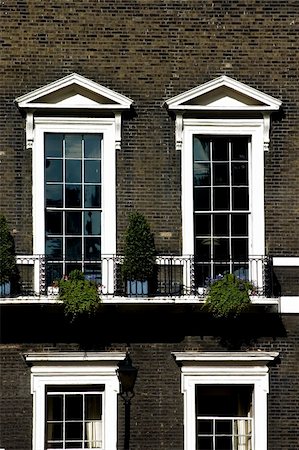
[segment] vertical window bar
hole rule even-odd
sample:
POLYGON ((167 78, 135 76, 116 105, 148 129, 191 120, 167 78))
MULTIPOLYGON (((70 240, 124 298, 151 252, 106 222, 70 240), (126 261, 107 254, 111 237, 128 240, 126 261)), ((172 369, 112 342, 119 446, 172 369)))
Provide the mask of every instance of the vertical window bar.
POLYGON ((232 198, 233 194, 232 181, 232 142, 230 138, 229 140, 229 183, 230 197, 229 202, 230 200, 229 209, 230 207, 229 220, 229 237, 228 235, 229 243, 229 263, 230 271, 231 273, 233 269, 232 258, 232 247, 231 230, 231 226, 230 228, 232 213, 231 214, 232 208, 232 198))
MULTIPOLYGON (((210 156, 209 154, 210 166, 210 196, 211 206, 210 211, 213 212, 214 210, 214 186, 213 165, 213 141, 211 138, 209 141, 209 150, 210 156)), ((211 262, 210 264, 211 278, 214 278, 215 274, 214 273, 214 231, 213 218, 213 214, 210 214, 210 218, 211 222, 210 227, 211 232, 210 237, 210 254, 211 262)))
POLYGON ((63 162, 62 160, 63 170, 63 176, 62 180, 63 184, 62 188, 63 202, 62 221, 63 219, 62 230, 62 271, 62 275, 66 275, 66 261, 65 263, 66 255, 66 247, 65 243, 66 227, 66 214, 65 210, 66 206, 66 142, 65 135, 63 135, 63 139, 62 146, 63 147, 62 156, 63 162))

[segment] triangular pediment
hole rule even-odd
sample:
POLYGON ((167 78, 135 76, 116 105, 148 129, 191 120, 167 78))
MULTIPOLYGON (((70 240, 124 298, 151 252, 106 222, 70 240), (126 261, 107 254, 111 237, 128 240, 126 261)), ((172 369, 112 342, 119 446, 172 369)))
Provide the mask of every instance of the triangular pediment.
POLYGON ((274 98, 238 81, 226 76, 222 76, 185 92, 167 100, 164 104, 171 110, 189 110, 194 111, 199 110, 212 111, 227 110, 232 111, 236 110, 255 111, 271 111, 279 109, 281 101, 274 98))
POLYGON ((50 84, 46 85, 16 99, 18 106, 25 109, 35 109, 39 108, 46 109, 105 109, 120 110, 129 109, 133 102, 131 99, 75 73, 73 73, 50 84))

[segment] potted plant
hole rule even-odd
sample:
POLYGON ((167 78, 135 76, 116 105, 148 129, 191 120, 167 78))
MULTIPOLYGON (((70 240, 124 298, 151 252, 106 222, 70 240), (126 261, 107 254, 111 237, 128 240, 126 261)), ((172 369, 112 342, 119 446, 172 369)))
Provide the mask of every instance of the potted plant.
POLYGON ((89 314, 93 313, 98 309, 101 302, 101 299, 99 295, 97 284, 93 281, 86 279, 83 272, 76 270, 70 272, 69 277, 65 276, 59 283, 59 294, 58 299, 63 302, 66 315, 71 315, 73 320, 78 316, 85 313, 89 314))
POLYGON ((16 288, 18 271, 17 270, 15 250, 14 239, 9 229, 6 219, 3 215, 0 215, 0 296, 5 296, 11 294, 11 291, 16 288))
POLYGON ((124 257, 122 267, 122 275, 127 285, 127 294, 130 296, 147 296, 149 293, 149 286, 154 277, 156 258, 156 253, 153 234, 150 229, 150 226, 143 214, 138 212, 130 213, 128 226, 125 234, 124 251, 124 257))
POLYGON ((238 316, 242 313, 248 311, 250 304, 250 295, 253 291, 254 287, 252 283, 238 277, 233 274, 218 275, 215 280, 210 280, 207 287, 207 295, 205 304, 205 308, 217 318, 234 318, 238 316))

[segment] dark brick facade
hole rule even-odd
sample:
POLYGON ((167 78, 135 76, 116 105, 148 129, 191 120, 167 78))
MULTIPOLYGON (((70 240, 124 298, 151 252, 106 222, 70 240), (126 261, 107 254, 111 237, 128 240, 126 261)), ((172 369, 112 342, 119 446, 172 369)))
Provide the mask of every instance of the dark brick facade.
MULTIPOLYGON (((75 72, 133 99, 133 111, 123 115, 122 149, 117 153, 117 245, 121 251, 128 212, 137 208, 145 213, 154 229, 157 252, 179 254, 181 250, 181 187, 180 152, 175 150, 174 120, 162 106, 165 100, 223 74, 227 75, 283 101, 282 109, 272 120, 270 149, 265 158, 266 252, 273 256, 297 256, 299 252, 298 223, 299 114, 298 0, 277 1, 259 0, 71 0, 67 2, 28 0, 2 0, 0 8, 0 212, 5 214, 14 233, 18 253, 32 253, 32 194, 31 151, 25 148, 25 121, 14 102, 17 97, 71 73, 75 72)), ((138 312, 133 309, 105 309, 92 323, 81 327, 65 323, 63 315, 54 306, 2 305, 0 311, 0 446, 8 450, 30 450, 32 437, 32 398, 30 392, 30 371, 22 357, 23 352, 50 350, 124 350, 126 343, 131 343, 132 359, 139 369, 135 398, 132 403, 131 434, 131 450, 183 450, 183 399, 180 389, 180 370, 170 353, 183 350, 208 351, 233 349, 279 351, 280 359, 270 371, 268 450, 291 450, 299 448, 298 416, 299 390, 299 340, 298 315, 278 317, 261 309, 240 322, 219 325, 192 307, 163 306, 138 312)), ((297 269, 284 268, 276 272, 277 282, 285 295, 298 295, 297 269)), ((119 399, 119 450, 123 447, 123 405, 119 399)))

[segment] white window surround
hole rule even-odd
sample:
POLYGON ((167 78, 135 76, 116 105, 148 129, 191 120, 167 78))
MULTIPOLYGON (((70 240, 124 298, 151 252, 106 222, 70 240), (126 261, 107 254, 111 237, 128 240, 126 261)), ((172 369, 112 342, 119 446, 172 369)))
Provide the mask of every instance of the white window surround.
POLYGON ((253 439, 254 445, 253 450, 267 450, 267 395, 269 391, 269 371, 268 364, 278 357, 278 352, 264 352, 174 352, 173 355, 176 361, 181 367, 181 389, 184 396, 184 450, 196 450, 196 426, 195 403, 195 391, 196 385, 249 385, 253 386, 253 439))
POLYGON ((119 392, 119 382, 116 374, 117 362, 124 359, 125 354, 120 352, 94 352, 86 353, 76 352, 58 353, 55 352, 51 353, 29 353, 24 355, 26 363, 31 366, 31 392, 33 396, 33 439, 32 450, 45 450, 45 403, 46 387, 49 385, 69 386, 84 385, 105 385, 103 401, 104 433, 104 450, 116 450, 117 446, 117 395, 119 392))

